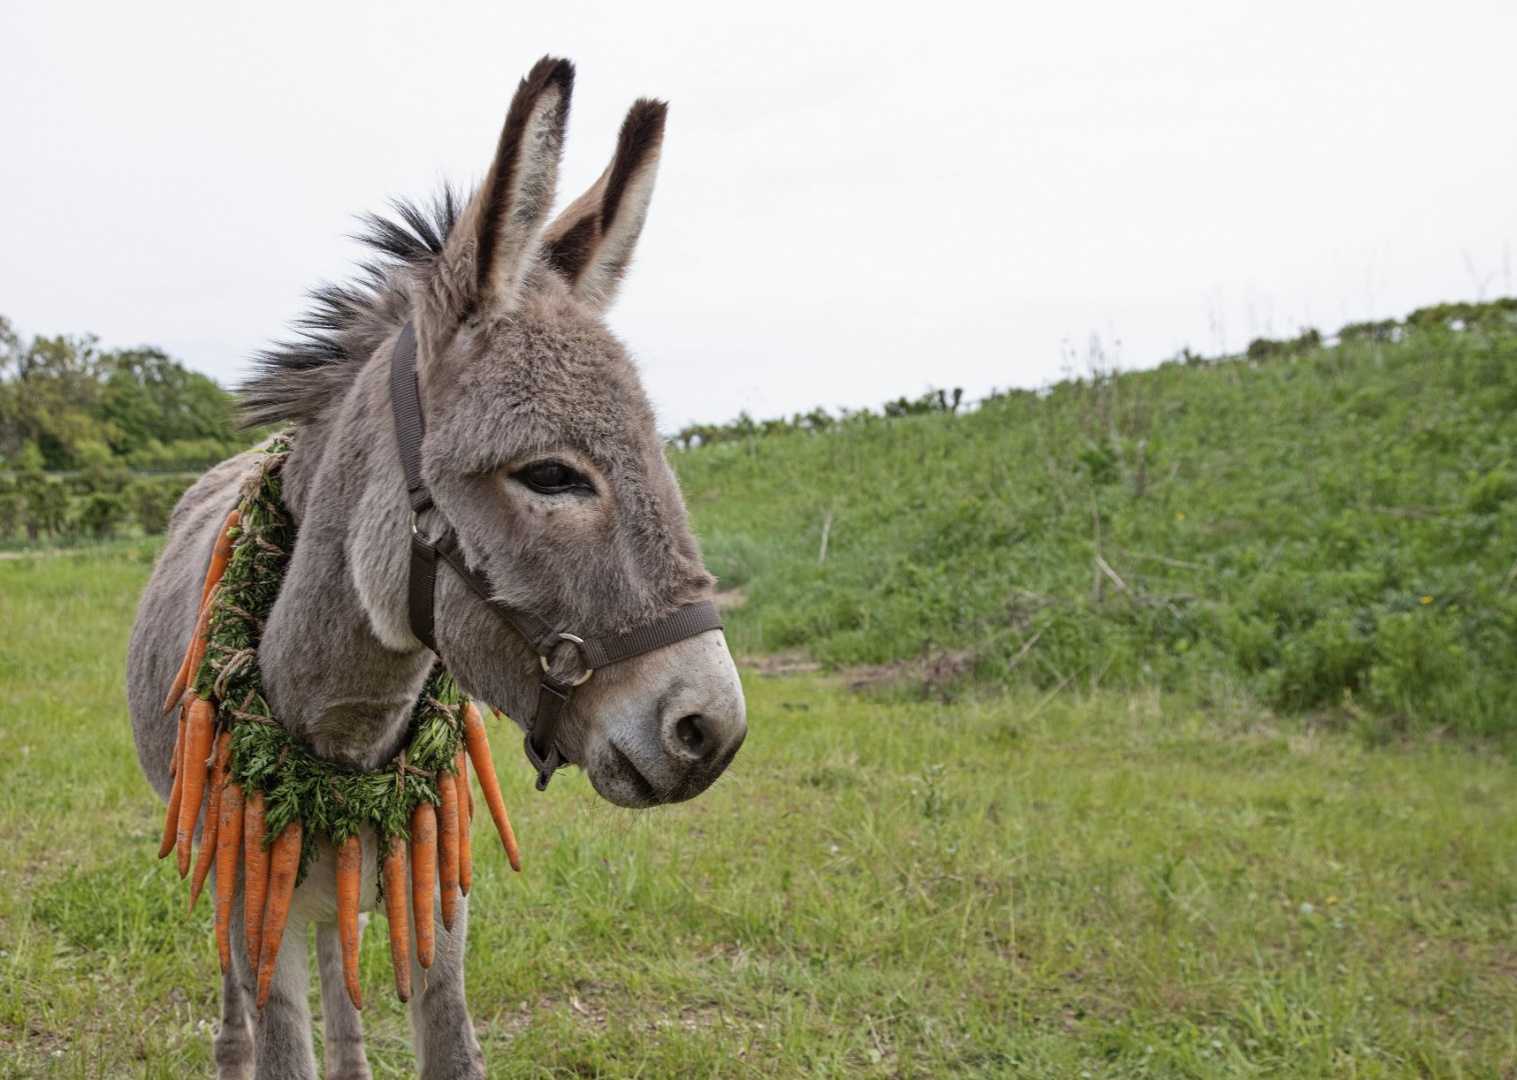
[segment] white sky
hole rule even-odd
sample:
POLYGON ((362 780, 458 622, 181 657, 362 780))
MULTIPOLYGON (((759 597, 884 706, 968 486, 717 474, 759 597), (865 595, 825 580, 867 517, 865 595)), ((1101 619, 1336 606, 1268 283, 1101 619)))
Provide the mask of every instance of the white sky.
POLYGON ((353 214, 483 174, 516 80, 546 51, 575 59, 579 74, 560 198, 566 203, 604 168, 624 109, 640 94, 672 102, 665 158, 638 262, 611 320, 639 359, 664 427, 836 405, 864 406, 934 387, 1038 386, 1060 377, 1066 341, 1082 354, 1096 332, 1128 367, 1154 364, 1187 344, 1201 352, 1241 348, 1250 337, 1402 313, 1430 302, 1514 293, 1511 247, 1517 235, 1517 3, 1503 2, 1044 3, 601 3, 8 4, 0 31, 0 309, 25 333, 96 332, 109 347, 153 342, 228 384, 245 372, 245 359, 303 308, 303 290, 351 265, 353 214))

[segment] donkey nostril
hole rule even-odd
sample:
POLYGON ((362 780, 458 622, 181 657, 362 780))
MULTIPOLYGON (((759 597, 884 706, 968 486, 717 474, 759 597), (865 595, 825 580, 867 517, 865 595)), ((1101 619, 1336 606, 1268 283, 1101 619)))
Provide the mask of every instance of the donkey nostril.
POLYGON ((701 718, 697 713, 680 718, 675 725, 675 733, 681 745, 692 754, 697 756, 701 754, 705 739, 699 722, 701 718))

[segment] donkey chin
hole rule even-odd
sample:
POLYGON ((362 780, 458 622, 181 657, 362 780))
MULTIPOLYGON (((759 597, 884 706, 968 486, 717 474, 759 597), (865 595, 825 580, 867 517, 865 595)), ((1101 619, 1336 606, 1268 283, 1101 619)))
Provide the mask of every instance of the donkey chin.
POLYGON ((596 793, 615 805, 636 809, 690 800, 707 789, 727 768, 746 737, 745 701, 738 674, 720 631, 712 631, 660 649, 589 693, 601 672, 582 689, 575 705, 586 719, 571 725, 578 737, 566 740, 565 752, 583 767, 596 793))

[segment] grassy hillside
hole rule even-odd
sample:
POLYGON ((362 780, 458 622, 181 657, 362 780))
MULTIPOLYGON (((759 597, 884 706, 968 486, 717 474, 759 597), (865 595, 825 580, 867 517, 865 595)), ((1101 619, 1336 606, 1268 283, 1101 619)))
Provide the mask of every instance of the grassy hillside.
POLYGON ((1090 374, 1040 393, 1010 392, 969 412, 856 417, 828 426, 800 425, 672 452, 709 559, 726 588, 741 588, 747 602, 729 616, 730 636, 740 652, 802 649, 828 665, 858 665, 934 656, 937 670, 969 666, 982 683, 1089 689, 1098 685, 1191 690, 1204 700, 1243 694, 1280 711, 1331 710, 1375 732, 1440 725, 1483 734, 1513 730, 1517 666, 1517 330, 1501 305, 1348 330, 1328 348, 1313 333, 1287 343, 1256 342, 1245 357, 1168 363, 1151 372, 1090 374))

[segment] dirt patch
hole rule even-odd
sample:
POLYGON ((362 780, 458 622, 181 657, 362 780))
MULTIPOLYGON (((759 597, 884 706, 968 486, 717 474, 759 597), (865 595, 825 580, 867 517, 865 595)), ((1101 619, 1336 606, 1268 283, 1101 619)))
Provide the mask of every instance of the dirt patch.
POLYGON ((770 677, 822 671, 823 664, 809 660, 802 652, 793 651, 782 653, 742 657, 741 662, 743 666, 749 668, 762 677, 770 677))
MULTIPOLYGON (((971 674, 980 658, 976 652, 957 650, 940 650, 920 657, 877 665, 864 665, 846 668, 837 672, 838 679, 850 689, 858 692, 903 687, 919 687, 927 692, 971 674)), ((740 663, 762 677, 770 677, 819 672, 825 668, 821 663, 808 659, 803 652, 792 651, 782 653, 743 657, 740 663)))
POLYGON ((712 600, 717 610, 723 612, 737 609, 743 607, 747 602, 746 593, 742 587, 724 590, 719 589, 713 594, 712 600))
POLYGON ((942 650, 922 657, 879 665, 869 665, 847 669, 842 674, 849 688, 856 691, 862 691, 918 684, 926 691, 970 674, 978 663, 979 655, 971 651, 942 650))

